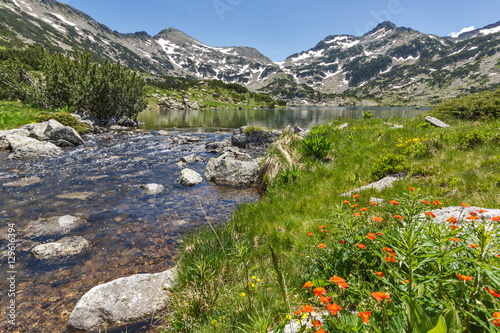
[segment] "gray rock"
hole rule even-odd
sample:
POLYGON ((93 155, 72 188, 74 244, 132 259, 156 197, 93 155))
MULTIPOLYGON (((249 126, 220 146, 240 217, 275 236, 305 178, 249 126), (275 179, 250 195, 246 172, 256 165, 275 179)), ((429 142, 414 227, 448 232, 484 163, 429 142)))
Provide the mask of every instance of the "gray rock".
POLYGON ((157 132, 157 135, 164 136, 169 136, 170 134, 170 133, 164 130, 161 130, 157 132))
POLYGON ((86 293, 78 302, 70 315, 67 324, 68 331, 76 330, 85 331, 97 330, 106 326, 107 328, 137 321, 156 315, 167 307, 168 291, 164 289, 170 288, 175 277, 174 268, 161 273, 151 274, 140 274, 117 279, 107 283, 96 286, 86 293))
POLYGON ((180 159, 180 162, 189 163, 193 163, 200 160, 199 159, 199 158, 193 154, 192 154, 185 156, 180 159))
POLYGON ((110 120, 109 118, 105 125, 107 127, 109 127, 117 125, 117 119, 115 117, 111 117, 110 120))
POLYGON ((425 121, 426 121, 437 127, 444 128, 450 127, 451 126, 447 124, 436 118, 430 116, 426 116, 428 117, 425 117, 425 121))
POLYGON ((238 160, 233 152, 227 152, 219 157, 210 159, 205 169, 205 177, 208 181, 212 181, 217 184, 221 184, 237 186, 249 186, 256 182, 259 169, 259 164, 257 160, 244 161, 238 160))
POLYGON ((129 128, 127 127, 116 125, 111 125, 113 126, 109 126, 109 130, 121 131, 125 130, 129 130, 129 128))
POLYGON ((62 154, 62 150, 58 147, 52 143, 43 141, 39 141, 35 139, 18 135, 11 135, 6 137, 13 152, 8 158, 34 158, 42 156, 54 156, 62 154))
MULTIPOLYGON (((470 229, 472 224, 473 223, 465 219, 472 213, 476 213, 478 217, 483 218, 487 220, 492 217, 500 216, 500 209, 495 209, 476 207, 467 207, 465 208, 461 206, 451 206, 449 207, 445 207, 438 209, 432 211, 436 217, 431 220, 435 223, 447 223, 446 220, 452 216, 456 218, 458 222, 456 223, 459 227, 464 229, 463 235, 470 235, 474 234, 470 229), (483 210, 487 212, 481 213, 477 212, 480 210, 483 210)), ((498 222, 494 223, 487 223, 488 231, 498 231, 498 222)), ((477 220, 474 224, 483 223, 482 220, 477 220)), ((422 218, 426 217, 422 213, 422 218)))
POLYGON ((200 183, 204 180, 203 179, 201 175, 195 171, 187 168, 186 168, 182 170, 178 180, 180 184, 187 187, 196 185, 200 183))
POLYGON ((30 252, 38 259, 54 259, 80 253, 87 248, 90 247, 90 242, 84 238, 80 236, 75 236, 71 237, 65 237, 55 242, 38 245, 33 248, 30 252))
POLYGON ((48 235, 62 234, 66 234, 77 228, 78 228, 87 223, 85 218, 66 215, 64 216, 59 216, 36 220, 37 221, 32 221, 25 227, 23 232, 26 237, 36 237, 48 235))
POLYGON ((338 130, 343 130, 348 127, 349 124, 347 123, 345 123, 337 127, 338 130))
POLYGON ((7 149, 11 148, 9 141, 7 140, 7 136, 14 135, 20 136, 22 137, 26 137, 29 135, 29 131, 25 129, 17 128, 19 129, 5 130, 0 130, 0 149, 7 149))
POLYGON ((57 145, 56 141, 57 142, 62 141, 68 142, 72 145, 76 145, 75 146, 79 145, 84 144, 84 141, 76 130, 72 128, 67 126, 63 126, 55 129, 48 133, 48 140, 52 141, 57 145))
POLYGON ((245 126, 238 129, 234 130, 231 139, 231 144, 240 148, 244 148, 250 145, 257 146, 265 146, 269 145, 275 141, 275 139, 282 133, 279 131, 265 131, 265 130, 253 132, 246 132, 246 126, 245 126))
POLYGON ((396 175, 391 175, 387 176, 380 180, 376 182, 363 186, 359 188, 342 194, 342 196, 349 196, 354 193, 363 191, 364 190, 373 188, 379 191, 389 187, 392 187, 393 182, 400 179, 404 178, 406 176, 399 174, 394 174, 396 175))
POLYGON ((198 102, 196 101, 192 101, 185 95, 180 99, 172 97, 162 97, 158 98, 158 104, 161 109, 176 110, 199 110, 200 106, 198 102))
POLYGON ((149 184, 141 185, 138 187, 143 190, 146 194, 154 195, 160 193, 164 190, 164 186, 158 184, 152 183, 149 184))
POLYGON ((125 116, 123 116, 118 120, 117 125, 125 127, 137 127, 138 125, 136 122, 129 118, 125 116))
POLYGON ((65 127, 56 120, 51 119, 47 121, 40 123, 28 124, 21 127, 21 129, 29 130, 29 137, 34 138, 41 141, 49 140, 49 134, 56 129, 65 127))
POLYGON ((0 138, 0 149, 8 149, 10 148, 10 144, 6 139, 0 138))
POLYGON ((23 187, 33 185, 42 182, 42 179, 37 177, 25 177, 27 178, 22 178, 12 182, 10 182, 3 184, 3 186, 12 187, 23 187))

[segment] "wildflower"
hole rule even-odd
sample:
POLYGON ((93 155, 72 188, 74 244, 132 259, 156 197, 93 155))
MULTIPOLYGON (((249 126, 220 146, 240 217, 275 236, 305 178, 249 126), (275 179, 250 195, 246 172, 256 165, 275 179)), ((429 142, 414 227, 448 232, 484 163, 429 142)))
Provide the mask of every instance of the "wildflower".
POLYGON ((326 245, 323 243, 322 243, 318 245, 318 248, 323 248, 321 249, 326 248, 326 245))
POLYGON ((346 241, 344 240, 340 240, 339 243, 345 245, 346 243, 346 241))
POLYGON ((319 297, 323 294, 325 294, 327 292, 325 288, 321 287, 320 287, 313 289, 314 294, 319 297))
POLYGON ((468 281, 473 279, 473 276, 462 275, 457 273, 456 276, 460 279, 464 281, 468 281))
POLYGON ((430 202, 426 200, 422 200, 421 202, 427 205, 430 205, 430 202))
POLYGON ((381 236, 385 233, 381 232, 377 232, 376 234, 377 236, 381 236))
POLYGON ((393 252, 394 250, 393 249, 388 247, 384 247, 383 249, 382 247, 382 251, 387 252, 393 252))
POLYGON ((458 238, 452 237, 449 239, 454 242, 458 242, 460 240, 458 238))
POLYGON ((376 234, 372 233, 368 233, 367 236, 367 237, 369 240, 373 240, 376 239, 376 234))
POLYGON ((250 276, 252 277, 250 278, 255 280, 256 278, 256 276, 250 276))
POLYGON ((311 324, 313 324, 315 328, 321 327, 322 325, 320 321, 318 320, 317 320, 313 323, 311 319, 311 324))
POLYGON ((366 211, 369 211, 369 209, 365 207, 364 207, 359 210, 364 212, 366 211))
POLYGON ((473 215, 471 216, 466 217, 466 219, 471 220, 479 220, 480 218, 476 216, 473 215))
POLYGON ((346 204, 350 204, 350 202, 346 200, 345 200, 341 203, 346 204))
POLYGON ((394 263, 395 261, 395 255, 396 257, 395 253, 391 252, 387 252, 384 258, 387 262, 394 263))
POLYGON ((460 203, 460 207, 461 206, 465 208, 469 208, 470 206, 465 203, 460 203))
POLYGON ((335 304, 328 304, 327 306, 327 310, 330 311, 333 316, 336 316, 337 314, 337 312, 341 311, 341 306, 338 305, 334 303, 335 304))
POLYGON ((307 316, 306 312, 304 312, 303 314, 302 312, 301 319, 305 319, 307 316))
POLYGON ((240 294, 241 297, 245 297, 247 295, 243 292, 241 293, 240 294))
POLYGON ((330 281, 337 284, 341 289, 345 289, 349 287, 344 279, 337 276, 332 276, 334 277, 330 278, 330 281))
POLYGON ((212 322, 211 322, 214 327, 218 327, 218 325, 216 319, 213 319, 212 322))
POLYGON ((359 243, 357 245, 358 248, 363 249, 367 246, 363 245, 365 244, 359 243))
POLYGON ((433 213, 429 211, 430 212, 425 212, 424 214, 433 218, 437 217, 433 214, 433 213))
POLYGON ((353 198, 355 199, 360 197, 360 194, 357 194, 353 195, 353 198))
POLYGON ((355 208, 359 207, 359 204, 355 204, 351 206, 351 208, 355 208))
POLYGON ((326 304, 328 304, 332 299, 332 298, 328 296, 322 297, 324 296, 320 296, 319 299, 320 302, 326 304))
POLYGON ((371 315, 370 311, 365 311, 367 312, 359 312, 358 314, 361 318, 363 321, 363 323, 368 323, 369 321, 370 315, 371 315))
MULTIPOLYGON (((496 319, 500 319, 500 312, 494 312, 493 315, 494 318, 496 319)), ((500 327, 500 322, 497 320, 493 320, 493 324, 498 327, 500 327)))
POLYGON ((357 212, 353 214, 355 217, 359 217, 362 215, 358 212, 357 212))
POLYGON ((397 219, 404 220, 404 218, 400 215, 394 215, 393 217, 397 219))
POLYGON ((446 221, 450 223, 451 224, 456 224, 458 222, 456 218, 454 216, 450 216, 452 217, 449 217, 446 221))
POLYGON ((296 314, 294 315, 298 315, 297 316, 301 314, 303 312, 300 310, 298 310, 294 312, 296 314))
POLYGON ((313 287, 313 283, 309 281, 305 283, 303 287, 304 290, 304 288, 313 287))
POLYGON ((374 206, 378 204, 378 203, 370 201, 369 203, 374 206))
POLYGON ((490 289, 487 287, 484 288, 489 292, 487 293, 489 293, 495 297, 500 298, 500 294, 496 292, 498 291, 490 289))
POLYGON ((432 202, 432 204, 438 206, 443 207, 443 205, 440 201, 436 200, 432 202))
POLYGON ((373 220, 377 222, 381 222, 384 220, 382 218, 378 217, 374 217, 373 220))
POLYGON ((500 222, 500 216, 495 216, 497 217, 492 217, 488 219, 490 220, 500 222))
POLYGON ((312 232, 308 232, 307 235, 308 237, 312 236, 313 233, 312 232))
POLYGON ((409 190, 412 191, 417 191, 412 187, 408 187, 409 190))
POLYGON ((395 200, 391 200, 390 202, 389 200, 389 203, 395 205, 399 205, 399 202, 395 200))
POLYGON ((478 248, 480 247, 476 244, 469 244, 469 247, 472 248, 478 248))
POLYGON ((386 293, 382 292, 374 292, 370 294, 379 302, 384 300, 385 299, 389 299, 390 297, 390 295, 386 293))
POLYGON ((320 230, 323 229, 327 228, 325 227, 327 226, 323 225, 319 227, 320 230))
POLYGON ((329 333, 326 331, 322 328, 321 328, 316 332, 319 333, 329 333))
POLYGON ((477 212, 481 214, 486 213, 487 213, 487 211, 482 209, 478 209, 480 210, 476 210, 477 212))
POLYGON ((301 311, 301 312, 310 313, 314 311, 314 307, 311 305, 303 305, 301 311))
POLYGON ((457 225, 452 225, 449 227, 453 230, 455 230, 459 228, 457 225))
POLYGON ((384 277, 386 275, 382 272, 374 271, 375 274, 380 277, 384 277))
POLYGON ((287 314, 286 317, 287 320, 291 320, 292 319, 291 315, 287 314))
POLYGON ((251 285, 252 288, 255 288, 256 286, 255 282, 254 284, 253 282, 251 285))

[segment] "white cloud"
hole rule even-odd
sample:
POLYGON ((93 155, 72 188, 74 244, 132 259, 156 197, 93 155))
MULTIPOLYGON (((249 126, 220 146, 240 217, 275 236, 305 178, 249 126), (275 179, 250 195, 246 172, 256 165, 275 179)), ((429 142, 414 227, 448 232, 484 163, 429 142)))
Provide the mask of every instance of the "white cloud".
POLYGON ((460 34, 471 31, 475 30, 475 27, 473 26, 469 26, 471 27, 466 27, 461 30, 462 31, 456 32, 452 32, 448 35, 451 36, 453 38, 457 38, 460 34))

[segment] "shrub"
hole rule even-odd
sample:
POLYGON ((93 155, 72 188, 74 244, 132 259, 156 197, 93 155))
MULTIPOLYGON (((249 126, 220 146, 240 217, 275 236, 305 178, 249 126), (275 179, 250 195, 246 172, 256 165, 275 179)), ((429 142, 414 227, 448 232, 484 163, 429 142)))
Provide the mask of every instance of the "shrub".
POLYGON ((328 138, 324 136, 314 135, 309 135, 304 138, 303 143, 303 148, 306 156, 314 158, 319 160, 323 160, 328 154, 331 150, 332 146, 332 142, 328 138))
POLYGON ((482 92, 459 98, 450 99, 436 106, 432 113, 438 116, 450 116, 456 118, 468 120, 487 119, 495 119, 500 117, 500 89, 494 92, 488 91, 482 92))
POLYGON ((80 122, 74 117, 70 114, 66 112, 51 112, 45 111, 39 113, 35 115, 35 121, 39 122, 43 122, 52 119, 57 121, 63 125, 68 126, 73 128, 81 135, 90 133, 91 129, 90 125, 80 122))
POLYGON ((409 167, 407 160, 405 156, 392 154, 387 154, 389 155, 382 156, 376 159, 373 164, 371 168, 371 174, 373 178, 377 180, 382 178, 387 175, 407 171, 409 167))

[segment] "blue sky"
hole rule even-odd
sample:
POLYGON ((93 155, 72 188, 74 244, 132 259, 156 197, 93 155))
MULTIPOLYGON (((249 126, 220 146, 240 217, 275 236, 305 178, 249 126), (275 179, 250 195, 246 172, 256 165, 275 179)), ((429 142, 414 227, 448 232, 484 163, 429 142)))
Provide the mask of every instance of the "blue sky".
POLYGON ((270 0, 129 0, 62 0, 66 3, 84 12, 112 29, 123 33, 145 31, 154 36, 165 28, 174 27, 211 46, 249 46, 254 47, 274 61, 280 61, 293 54, 311 48, 328 35, 343 34, 362 35, 384 20, 389 20, 400 26, 410 27, 423 32, 444 36, 467 27, 480 28, 500 20, 500 0, 351 0, 301 0, 276 1, 270 0))

